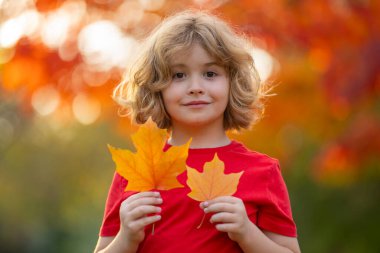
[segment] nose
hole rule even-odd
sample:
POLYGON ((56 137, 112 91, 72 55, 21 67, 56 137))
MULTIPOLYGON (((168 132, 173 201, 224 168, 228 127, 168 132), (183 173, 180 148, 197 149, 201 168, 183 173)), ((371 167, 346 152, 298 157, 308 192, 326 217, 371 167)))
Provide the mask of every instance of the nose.
POLYGON ((201 78, 194 77, 190 78, 189 86, 188 90, 188 94, 193 95, 199 94, 203 94, 204 93, 204 89, 203 87, 201 78))

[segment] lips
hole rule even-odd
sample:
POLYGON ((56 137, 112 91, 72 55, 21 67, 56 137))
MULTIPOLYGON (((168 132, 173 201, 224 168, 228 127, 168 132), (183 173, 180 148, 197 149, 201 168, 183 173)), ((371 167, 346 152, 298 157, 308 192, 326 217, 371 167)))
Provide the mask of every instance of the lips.
POLYGON ((210 104, 209 102, 203 101, 190 101, 190 102, 183 104, 186 106, 190 106, 205 105, 210 104))

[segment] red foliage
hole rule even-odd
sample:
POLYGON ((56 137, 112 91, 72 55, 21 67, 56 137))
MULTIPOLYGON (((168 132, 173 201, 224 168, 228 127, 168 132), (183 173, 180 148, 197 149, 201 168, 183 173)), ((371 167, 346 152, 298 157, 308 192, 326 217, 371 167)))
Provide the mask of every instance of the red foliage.
MULTIPOLYGON (((379 97, 380 85, 380 20, 377 15, 380 11, 380 1, 314 1, 310 0, 298 1, 278 0, 272 1, 241 0, 237 1, 226 1, 213 11, 250 36, 255 44, 271 53, 278 60, 280 68, 275 77, 281 84, 274 90, 280 94, 274 98, 268 109, 268 117, 259 128, 263 136, 272 136, 278 134, 283 126, 291 123, 297 127, 301 128, 323 147, 317 160, 319 177, 323 178, 331 171, 353 171, 360 168, 360 164, 374 155, 378 155, 379 145, 379 123, 374 106, 379 97), (340 127, 346 123, 349 127, 340 127)), ((21 39, 15 48, 15 55, 12 60, 2 66, 2 89, 10 93, 23 93, 25 105, 29 106, 31 96, 38 88, 52 83, 61 94, 64 104, 70 104, 77 93, 81 92, 97 99, 101 103, 104 117, 114 118, 116 106, 110 97, 113 87, 120 80, 122 71, 116 68, 106 72, 95 71, 86 66, 79 53, 74 59, 67 61, 61 59, 58 50, 47 49, 39 39, 32 40, 21 39)), ((80 23, 65 45, 67 49, 77 50, 77 34, 85 25, 99 19, 113 19, 112 13, 125 1, 119 0, 101 1, 87 0, 87 15, 84 22, 80 23)), ((157 18, 156 14, 164 16, 189 7, 198 7, 193 1, 167 1, 161 10, 154 12, 145 12, 157 18)), ((39 12, 44 13, 60 8, 65 0, 36 0, 36 7, 39 12)), ((257 131, 243 135, 248 140, 267 143, 265 137, 256 136, 257 131)), ((120 128, 130 128, 129 119, 121 119, 120 128)), ((205 1, 204 8, 213 8, 218 1, 205 1)), ((137 26, 145 27, 147 20, 143 18, 137 26)))

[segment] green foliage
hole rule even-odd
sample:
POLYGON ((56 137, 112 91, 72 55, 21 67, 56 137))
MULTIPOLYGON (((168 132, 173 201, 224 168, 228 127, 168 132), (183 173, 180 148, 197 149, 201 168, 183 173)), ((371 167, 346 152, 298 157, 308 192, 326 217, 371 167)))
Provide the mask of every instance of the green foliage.
POLYGON ((360 253, 379 252, 380 248, 378 241, 378 224, 380 224, 380 219, 378 215, 380 211, 380 205, 376 200, 380 198, 380 187, 379 180, 371 180, 361 181, 345 188, 335 188, 317 184, 309 179, 305 178, 302 182, 299 181, 295 184, 289 185, 293 208, 293 214, 296 220, 298 227, 300 245, 303 252, 318 253, 316 252, 360 253))
MULTIPOLYGON (((247 33, 256 45, 272 55, 275 62, 272 82, 276 85, 274 92, 279 95, 270 97, 264 119, 252 130, 235 137, 251 148, 279 158, 289 190, 302 251, 310 253, 379 253, 378 232, 380 205, 380 131, 379 67, 380 52, 378 16, 380 5, 372 1, 273 1, 241 0, 237 1, 205 1, 204 9, 213 8, 240 30, 247 33)), ((78 33, 94 18, 93 22, 108 19, 111 10, 116 15, 114 20, 128 37, 139 38, 155 25, 160 18, 193 5, 195 1, 165 1, 161 9, 145 13, 139 21, 130 17, 139 11, 124 12, 127 8, 119 6, 136 1, 86 1, 87 11, 82 20, 78 17, 61 48, 54 49, 41 43, 40 32, 19 38, 11 48, 0 48, 0 253, 65 252, 91 252, 95 246, 103 213, 106 196, 115 168, 107 149, 107 144, 127 148, 132 146, 126 135, 131 129, 124 129, 116 117, 116 107, 110 97, 112 89, 121 77, 121 70, 95 70, 84 61, 86 55, 78 54, 78 33), (89 126, 80 125, 75 121, 91 114, 91 108, 92 114, 99 117, 97 122, 89 126), (42 117, 34 113, 46 109, 48 104, 53 111, 48 116, 42 117), (72 112, 77 103, 86 105, 84 111, 79 110, 79 117, 72 112), (95 114, 101 106, 101 115, 95 114), (33 96, 37 105, 32 105, 33 96), (54 109, 55 102, 60 104, 54 109)), ((1 25, 21 14, 21 1, 0 1, 1 25)), ((34 1, 39 14, 58 9, 64 1, 34 1)), ((10 40, 23 28, 15 26, 7 30, 10 40)), ((4 35, 0 40, 0 44, 9 41, 4 35)))
MULTIPOLYGON (((129 141, 123 144, 119 136, 114 136, 115 129, 106 124, 101 123, 88 127, 74 124, 55 129, 49 124, 47 119, 37 117, 23 120, 19 125, 15 124, 12 140, 4 147, 0 151, 0 252, 90 252, 95 246, 102 218, 106 196, 114 171, 114 166, 107 149, 107 143, 128 147, 129 141)), ((15 108, 11 109, 7 106, 7 115, 21 115, 15 108)), ((5 118, 3 110, 0 118, 5 118)), ((0 104, 3 109, 5 104, 0 104)))
MULTIPOLYGON (((47 118, 27 117, 14 105, 3 102, 0 106, 0 117, 12 123, 14 131, 11 140, 7 146, 2 146, 0 160, 0 251, 9 253, 18 252, 91 252, 95 246, 102 218, 106 196, 114 171, 114 166, 106 147, 108 143, 123 147, 131 147, 130 141, 117 134, 112 124, 99 123, 86 127, 74 123, 54 128, 47 118)), ((378 158, 361 168, 369 173, 363 175, 353 184, 338 187, 317 182, 312 175, 311 165, 318 149, 313 143, 305 141, 297 156, 283 167, 291 198, 294 217, 298 226, 299 240, 303 252, 348 253, 379 253, 380 247, 377 241, 377 224, 380 224, 380 206, 378 200, 380 196, 380 189, 378 169, 379 163, 378 158)))

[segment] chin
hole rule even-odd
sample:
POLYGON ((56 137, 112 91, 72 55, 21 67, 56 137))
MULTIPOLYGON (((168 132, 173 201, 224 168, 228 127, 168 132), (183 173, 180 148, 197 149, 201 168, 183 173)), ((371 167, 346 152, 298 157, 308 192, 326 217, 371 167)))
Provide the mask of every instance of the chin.
POLYGON ((185 125, 193 127, 205 127, 209 125, 213 125, 215 122, 214 120, 210 119, 195 119, 197 120, 193 120, 185 122, 185 125))

